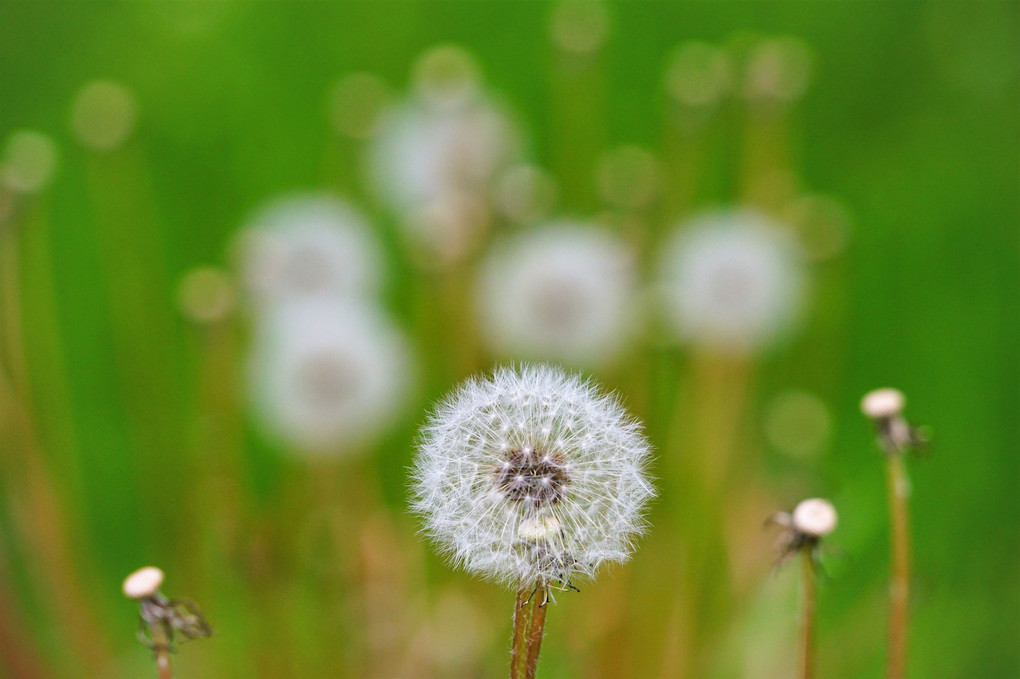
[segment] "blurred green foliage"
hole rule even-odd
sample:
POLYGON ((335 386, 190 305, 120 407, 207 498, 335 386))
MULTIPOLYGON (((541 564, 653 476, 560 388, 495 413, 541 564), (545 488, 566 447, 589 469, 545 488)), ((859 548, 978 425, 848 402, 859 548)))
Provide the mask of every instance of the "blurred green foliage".
MULTIPOLYGON (((144 563, 172 564, 167 590, 200 598, 219 635, 182 651, 180 676, 244 676, 247 626, 267 628, 266 637, 314 657, 321 631, 301 609, 322 606, 313 585, 269 582, 271 610, 254 608, 236 571, 210 573, 199 554, 218 500, 195 475, 209 471, 209 404, 200 400, 209 337, 177 314, 175 282, 197 265, 227 264, 230 239, 253 208, 281 191, 324 186, 363 196, 355 148, 337 141, 329 123, 328 92, 340 75, 367 70, 403 89, 415 57, 436 42, 454 41, 476 54, 489 84, 519 112, 540 164, 554 165, 559 131, 549 103, 556 99, 546 3, 4 2, 0 7, 0 141, 17 128, 37 129, 55 138, 62 158, 54 183, 26 209, 20 229, 21 295, 32 402, 42 455, 74 530, 72 548, 104 641, 126 660, 122 676, 137 676, 146 653, 133 644, 133 608, 117 593, 121 577, 144 563), (127 147, 106 157, 80 147, 68 130, 69 106, 80 86, 98 77, 121 81, 138 97, 139 129, 127 147)), ((603 56, 605 101, 585 102, 606 117, 600 145, 662 146, 665 102, 661 79, 670 49, 689 39, 725 44, 741 34, 795 35, 810 45, 815 61, 810 89, 792 116, 794 163, 803 186, 839 197, 853 215, 853 231, 847 252, 815 268, 815 299, 807 328, 794 342, 759 361, 741 427, 742 445, 763 459, 764 485, 789 504, 807 495, 831 496, 842 516, 820 604, 820 675, 857 678, 881 676, 888 546, 881 460, 856 404, 866 389, 889 384, 908 393, 910 416, 935 432, 929 455, 912 463, 915 593, 910 677, 1014 677, 1020 667, 1020 461, 1020 22, 1015 2, 969 2, 622 2, 612 5, 612 32, 603 56), (761 419, 771 396, 790 388, 808 390, 830 406, 834 432, 821 455, 792 462, 764 444, 761 419)), ((635 676, 654 676, 661 662, 649 655, 666 622, 642 611, 642 602, 671 589, 685 562, 669 547, 682 497, 669 497, 669 478, 645 548, 580 595, 564 594, 550 617, 543 674, 582 677, 592 651, 573 628, 582 601, 612 581, 638 581, 634 595, 610 610, 626 618, 626 631, 613 636, 635 676)), ((414 430, 429 404, 463 375, 429 333, 431 283, 402 258, 391 218, 365 198, 392 255, 387 303, 418 344, 423 384, 409 413, 364 464, 352 463, 339 487, 350 489, 368 467, 379 467, 383 499, 404 542, 413 543, 414 522, 402 512, 414 430)), ((18 448, 5 425, 0 471, 0 567, 28 621, 28 635, 64 677, 80 675, 32 575, 35 543, 19 531, 18 448)), ((251 525, 286 531, 288 487, 303 480, 300 465, 247 431, 237 485, 251 525)), ((432 556, 423 562, 410 608, 459 586, 479 605, 486 642, 480 673, 503 674, 511 595, 449 570, 432 556)), ((700 205, 734 200, 740 128, 723 120, 710 138, 700 205)), ((647 370, 666 402, 685 387, 686 353, 657 350, 601 378, 641 405, 627 372, 647 370)), ((733 606, 749 639, 796 614, 788 605, 760 611, 744 599, 733 606)), ((673 456, 666 407, 645 410, 664 476, 673 456)), ((552 167, 582 177, 589 171, 581 148, 575 167, 552 167)), ((756 556, 766 588, 770 552, 756 556)), ((258 544, 241 547, 241 559, 258 559, 258 544)))

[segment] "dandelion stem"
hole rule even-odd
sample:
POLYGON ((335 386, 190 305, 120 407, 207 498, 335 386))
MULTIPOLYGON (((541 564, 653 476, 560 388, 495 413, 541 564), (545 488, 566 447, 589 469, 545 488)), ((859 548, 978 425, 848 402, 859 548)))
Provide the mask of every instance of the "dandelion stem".
POLYGON ((891 570, 889 624, 889 643, 887 665, 887 679, 902 679, 905 673, 908 620, 910 556, 909 549, 909 524, 908 505, 909 485, 902 453, 888 454, 887 475, 888 496, 891 525, 891 570))
POLYGON ((526 679, 535 679, 539 655, 544 633, 544 628, 549 599, 546 587, 542 587, 534 594, 533 609, 527 644, 526 679))
POLYGON ((528 657, 528 633, 532 615, 532 611, 528 604, 533 592, 533 588, 527 585, 521 585, 518 589, 515 606, 513 639, 511 653, 511 666, 510 679, 525 679, 526 662, 528 657))
POLYGON ((169 638, 163 623, 157 622, 150 625, 154 651, 158 674, 158 679, 173 679, 170 656, 170 649, 169 638))
POLYGON ((812 679, 814 675, 814 629, 816 613, 816 572, 811 549, 806 547, 802 552, 803 568, 803 590, 802 611, 799 636, 800 642, 798 665, 798 679, 812 679))

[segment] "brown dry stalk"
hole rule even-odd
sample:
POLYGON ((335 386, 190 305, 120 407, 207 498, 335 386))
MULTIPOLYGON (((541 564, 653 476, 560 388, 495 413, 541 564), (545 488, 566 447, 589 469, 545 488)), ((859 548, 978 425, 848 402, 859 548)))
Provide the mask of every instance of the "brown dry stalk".
POLYGON ((905 676, 908 623, 910 561, 909 515, 908 508, 909 483, 902 453, 888 455, 887 480, 891 527, 891 566, 889 624, 889 643, 887 663, 887 679, 901 679, 905 676))
POLYGON ((803 567, 803 597, 799 636, 800 642, 798 664, 798 679, 813 679, 815 662, 814 657, 814 629, 816 613, 816 572, 811 549, 807 548, 802 551, 803 567))

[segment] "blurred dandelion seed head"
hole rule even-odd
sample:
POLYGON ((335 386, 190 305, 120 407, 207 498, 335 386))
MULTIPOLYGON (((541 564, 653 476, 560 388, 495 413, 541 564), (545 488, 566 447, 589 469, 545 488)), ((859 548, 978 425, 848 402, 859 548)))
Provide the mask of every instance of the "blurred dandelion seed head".
POLYGON ((454 109, 434 109, 413 100, 390 109, 383 117, 367 157, 370 180, 377 194, 398 214, 427 205, 449 191, 470 191, 486 194, 500 172, 519 155, 519 136, 513 124, 502 111, 486 99, 480 99, 470 105, 454 109))
POLYGON ((252 218, 240 237, 237 254, 239 273, 248 296, 260 308, 276 303, 317 295, 336 297, 374 295, 382 279, 383 255, 367 221, 355 208, 343 201, 324 194, 300 194, 277 199, 262 209, 252 218))
POLYGON ((428 204, 408 213, 402 223, 404 234, 416 263, 423 269, 442 269, 461 261, 476 251, 491 223, 491 214, 484 200, 478 194, 455 190, 444 193, 428 204))
POLYGON ((476 102, 481 95, 482 80, 480 67, 472 55, 464 49, 455 45, 447 44, 432 47, 423 53, 414 65, 412 79, 415 91, 420 100, 430 107, 439 110, 456 111, 476 102))
POLYGON ((518 164, 508 168, 499 178, 495 196, 496 206, 505 217, 511 221, 522 224, 528 224, 547 217, 558 203, 559 190, 555 177, 549 172, 535 165, 518 164))
POLYGON ((660 169, 658 161, 650 150, 635 146, 624 146, 608 152, 600 159, 596 174, 596 182, 601 196, 606 203, 617 208, 632 210, 648 208, 658 196, 660 187, 660 169))
POLYGON ((59 155, 56 145, 49 136, 33 130, 16 130, 10 134, 5 145, 0 170, 3 184, 14 192, 29 194, 38 193, 46 188, 57 170, 59 155))
POLYGON ((271 434, 303 452, 315 454, 339 454, 354 449, 377 435, 402 409, 409 386, 410 357, 404 338, 382 313, 372 305, 324 298, 305 298, 272 309, 261 321, 255 350, 251 356, 250 373, 253 405, 271 434))
POLYGON ((850 241, 852 220, 845 206, 834 197, 817 194, 808 194, 795 199, 783 210, 786 220, 796 228, 799 241, 806 256, 813 261, 824 261, 836 257, 845 251, 850 241))
POLYGON ((73 134, 82 145, 96 151, 111 151, 123 145, 134 131, 137 117, 137 106, 134 95, 123 85, 117 82, 100 80, 88 83, 77 94, 72 105, 70 123, 73 134))
POLYGON ((813 58, 811 50, 802 40, 792 37, 761 39, 752 46, 747 58, 744 85, 744 95, 751 102, 768 105, 783 107, 794 103, 802 97, 810 81, 813 58))
POLYGON ((680 226, 665 245, 662 263, 662 277, 667 319, 680 338, 726 353, 745 353, 768 346, 790 330, 804 303, 806 283, 799 248, 782 226, 762 214, 748 210, 710 212, 680 226))
POLYGON ((480 271, 477 304, 484 335, 491 347, 502 356, 554 360, 581 365, 600 364, 612 360, 624 347, 635 329, 635 259, 627 245, 608 232, 589 224, 569 222, 553 222, 496 244, 480 271))
POLYGON ((600 0, 562 0, 553 10, 549 27, 550 37, 554 46, 566 53, 581 56, 590 56, 596 54, 603 48, 609 37, 611 26, 608 4, 600 0))
POLYGON ((592 384, 549 365, 497 369, 490 377, 467 380, 435 410, 423 429, 413 472, 413 510, 423 518, 426 532, 450 559, 470 572, 510 585, 566 581, 573 575, 593 576, 603 563, 626 561, 643 526, 643 513, 654 491, 645 470, 650 452, 639 423, 630 417, 614 396, 603 394, 592 384))
POLYGON ((353 73, 339 80, 330 94, 330 115, 334 128, 339 135, 358 140, 364 140, 373 136, 377 129, 380 117, 391 96, 390 88, 382 78, 369 73, 353 73))
POLYGON ((672 54, 665 74, 665 87, 668 94, 676 103, 689 108, 713 108, 732 92, 734 79, 734 67, 728 51, 703 42, 690 42, 679 46, 672 54))
POLYGON ((178 287, 178 305, 183 315, 189 320, 195 323, 208 324, 220 321, 228 317, 237 306, 237 292, 234 280, 226 271, 215 267, 198 267, 188 272, 181 280, 178 287))
POLYGON ((764 420, 764 433, 770 444, 785 455, 798 458, 807 457, 820 452, 829 440, 832 430, 832 414, 826 404, 817 396, 809 392, 797 390, 788 390, 778 394, 769 403, 766 409, 764 420))

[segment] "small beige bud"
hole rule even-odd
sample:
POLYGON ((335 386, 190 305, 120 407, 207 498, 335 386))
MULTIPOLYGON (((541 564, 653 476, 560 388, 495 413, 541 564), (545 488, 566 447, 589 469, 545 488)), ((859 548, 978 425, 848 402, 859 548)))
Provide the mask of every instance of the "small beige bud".
POLYGON ((800 533, 814 537, 822 537, 828 535, 836 528, 838 519, 836 511, 831 503, 824 499, 815 498, 802 501, 795 508, 792 517, 793 528, 800 533))
POLYGON ((861 411, 867 416, 874 419, 883 419, 899 415, 905 406, 905 397, 899 390, 891 388, 882 388, 866 393, 861 402, 861 411))
POLYGON ((154 596, 158 591, 164 580, 164 572, 156 567, 149 566, 140 569, 130 574, 124 581, 122 588, 126 597, 134 599, 144 599, 154 596))

